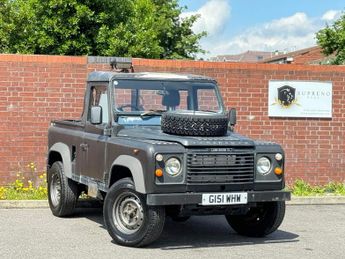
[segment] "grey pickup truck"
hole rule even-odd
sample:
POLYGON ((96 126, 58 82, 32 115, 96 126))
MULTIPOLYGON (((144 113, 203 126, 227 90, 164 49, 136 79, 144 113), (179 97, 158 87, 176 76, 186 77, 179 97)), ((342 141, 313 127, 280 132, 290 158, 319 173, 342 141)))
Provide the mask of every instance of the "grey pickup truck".
POLYGON ((234 132, 236 109, 225 110, 217 83, 214 79, 202 76, 164 73, 133 73, 130 60, 124 60, 112 63, 114 70, 109 72, 91 72, 87 77, 84 110, 79 120, 60 120, 52 121, 48 134, 47 176, 49 205, 53 214, 60 217, 67 216, 72 214, 79 196, 83 192, 102 201, 103 207, 104 224, 114 241, 121 245, 139 247, 150 244, 161 235, 167 215, 176 221, 186 221, 192 215, 224 215, 231 228, 241 235, 259 237, 267 235, 275 231, 283 221, 285 210, 285 201, 290 199, 290 193, 284 190, 284 152, 280 145, 271 142, 255 141, 234 132))

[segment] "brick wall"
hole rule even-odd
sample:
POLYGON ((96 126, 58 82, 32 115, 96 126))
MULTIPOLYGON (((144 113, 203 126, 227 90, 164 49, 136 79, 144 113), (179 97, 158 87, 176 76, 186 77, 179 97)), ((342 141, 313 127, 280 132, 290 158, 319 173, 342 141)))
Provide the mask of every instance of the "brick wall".
MULTIPOLYGON (((345 181, 345 143, 343 135, 345 131, 345 67, 337 66, 316 66, 260 64, 226 63, 187 61, 170 61, 135 59, 134 64, 136 71, 164 71, 190 73, 206 75, 216 78, 220 85, 222 94, 227 108, 236 107, 238 112, 238 124, 235 131, 256 139, 271 140, 282 144, 286 152, 286 174, 289 181, 298 177, 305 179, 312 183, 325 183, 329 181, 345 181), (272 79, 287 80, 317 80, 333 82, 333 119, 305 119, 267 118, 268 81, 272 79)), ((46 134, 50 120, 61 118, 78 118, 81 112, 86 78, 88 72, 95 70, 109 70, 109 64, 88 64, 86 57, 0 55, 0 185, 7 183, 14 179, 18 170, 27 170, 26 165, 30 162, 36 162, 38 171, 44 170, 46 150, 46 134)))
POLYGON ((83 92, 85 88, 85 79, 87 74, 86 57, 34 56, 6 55, 0 55, 0 185, 13 181, 18 171, 28 172, 27 164, 31 162, 37 163, 37 170, 41 171, 45 170, 45 163, 47 140, 47 129, 51 120, 59 118, 78 118, 83 104, 83 92))

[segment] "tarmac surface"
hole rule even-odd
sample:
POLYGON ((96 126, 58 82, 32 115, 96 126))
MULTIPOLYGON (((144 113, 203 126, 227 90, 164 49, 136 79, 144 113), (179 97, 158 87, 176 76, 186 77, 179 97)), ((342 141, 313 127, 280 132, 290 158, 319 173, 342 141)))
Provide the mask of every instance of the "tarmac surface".
POLYGON ((215 216, 193 217, 188 221, 183 223, 176 223, 168 218, 163 232, 158 241, 146 248, 134 248, 122 247, 114 244, 103 225, 102 209, 88 208, 79 208, 73 217, 67 218, 58 218, 53 216, 48 208, 26 209, 0 209, 0 258, 134 258, 138 259, 147 258, 236 258, 335 258, 344 258, 345 252, 345 205, 289 205, 287 209, 284 221, 279 230, 265 238, 248 238, 237 235, 228 225, 223 216, 215 216))

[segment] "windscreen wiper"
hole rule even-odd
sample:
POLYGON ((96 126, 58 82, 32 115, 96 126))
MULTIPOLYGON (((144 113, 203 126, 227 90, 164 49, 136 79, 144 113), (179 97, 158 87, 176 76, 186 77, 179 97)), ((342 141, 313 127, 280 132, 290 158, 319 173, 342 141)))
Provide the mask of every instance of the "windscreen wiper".
POLYGON ((160 115, 168 110, 162 110, 158 109, 156 110, 151 110, 144 112, 140 114, 141 117, 150 116, 160 115))

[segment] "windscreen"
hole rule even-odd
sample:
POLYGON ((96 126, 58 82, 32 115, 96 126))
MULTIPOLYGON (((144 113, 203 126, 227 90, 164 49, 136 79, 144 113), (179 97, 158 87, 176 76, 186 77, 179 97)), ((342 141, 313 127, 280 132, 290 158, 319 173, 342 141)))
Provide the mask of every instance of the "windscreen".
POLYGON ((117 80, 113 82, 114 88, 114 112, 122 114, 141 114, 145 112, 154 111, 190 110, 193 111, 205 111, 218 113, 222 111, 222 106, 216 85, 212 83, 194 82, 170 82, 153 80, 155 81, 144 80, 140 81, 136 80, 117 80))

